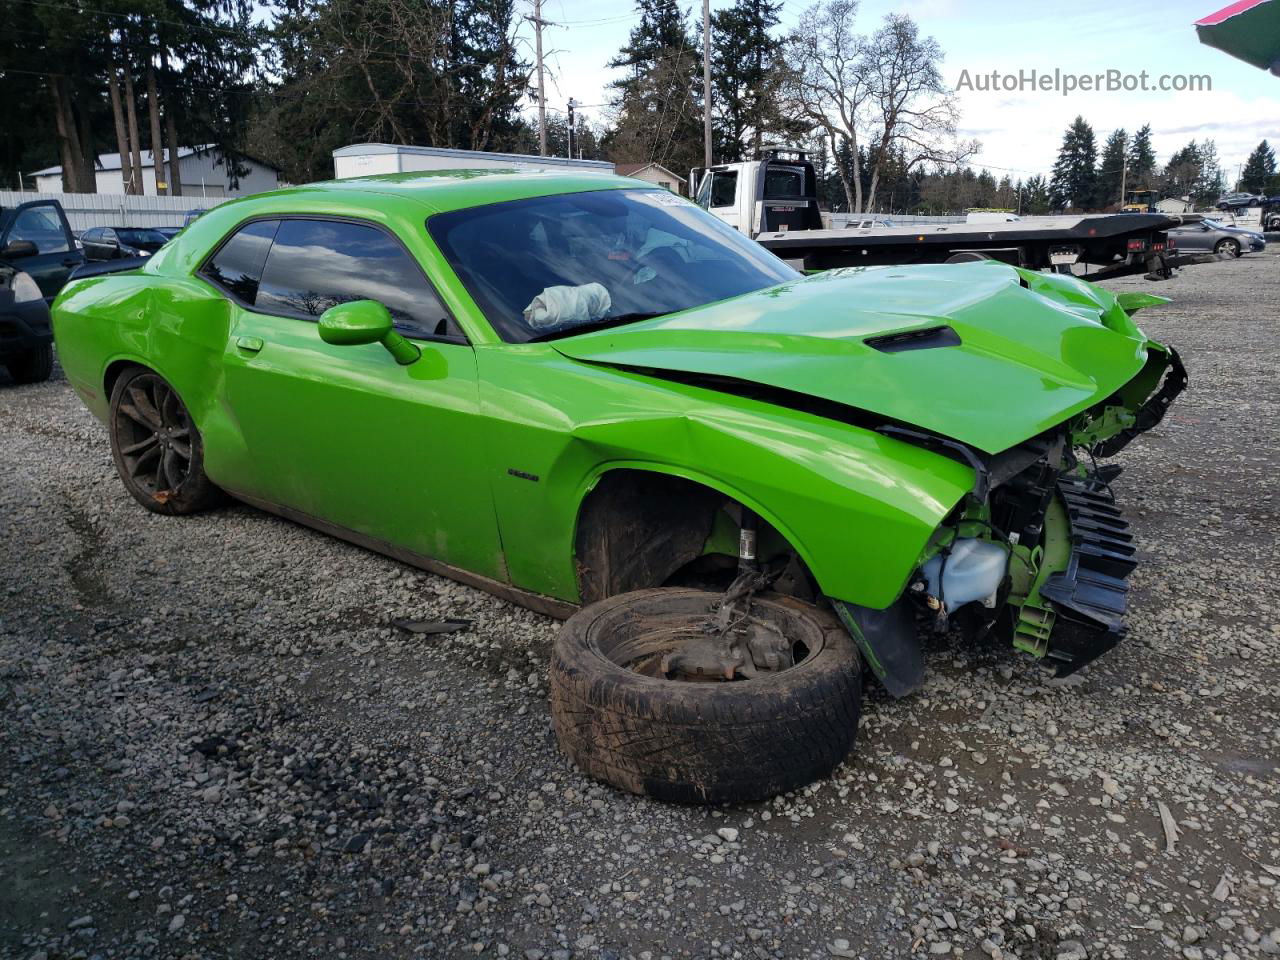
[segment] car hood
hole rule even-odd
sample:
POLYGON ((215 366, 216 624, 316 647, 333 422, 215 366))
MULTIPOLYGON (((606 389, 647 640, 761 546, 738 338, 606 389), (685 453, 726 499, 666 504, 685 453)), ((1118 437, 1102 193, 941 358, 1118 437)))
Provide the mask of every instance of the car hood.
POLYGON ((1046 430, 1109 396, 1142 369, 1147 342, 1109 292, 1066 276, 1030 273, 990 261, 977 263, 835 270, 728 300, 637 323, 558 340, 552 345, 567 358, 662 375, 666 373, 725 389, 724 380, 775 388, 769 399, 786 404, 788 395, 817 398, 946 436, 989 453, 997 453, 1046 430))

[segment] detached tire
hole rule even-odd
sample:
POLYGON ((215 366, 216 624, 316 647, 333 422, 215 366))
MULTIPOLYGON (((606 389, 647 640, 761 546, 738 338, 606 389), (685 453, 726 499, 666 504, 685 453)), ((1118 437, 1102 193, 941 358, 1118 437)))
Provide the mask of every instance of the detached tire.
POLYGON ((828 775, 848 754, 855 737, 861 707, 861 669, 856 646, 835 615, 788 597, 768 595, 753 600, 752 613, 780 627, 787 639, 801 643, 808 654, 787 669, 745 680, 696 682, 645 675, 620 664, 654 622, 704 619, 721 594, 673 587, 622 594, 584 608, 564 623, 555 642, 550 671, 550 694, 553 725, 562 749, 588 775, 634 793, 679 803, 747 802, 793 790, 828 775))

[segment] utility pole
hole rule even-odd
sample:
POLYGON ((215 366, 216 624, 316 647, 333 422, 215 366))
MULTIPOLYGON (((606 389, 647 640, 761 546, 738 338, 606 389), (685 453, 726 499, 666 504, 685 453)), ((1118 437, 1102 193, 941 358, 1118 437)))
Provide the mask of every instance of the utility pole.
MULTIPOLYGON (((712 130, 711 107, 710 58, 710 0, 703 0, 703 66, 704 108, 704 166, 708 168, 712 167, 712 130)), ((690 185, 691 191, 694 185, 690 185)))
POLYGON ((1127 181, 1127 155, 1122 162, 1122 177, 1120 193, 1120 202, 1122 211, 1125 205, 1127 181))
POLYGON ((547 150, 545 95, 542 32, 544 24, 541 14, 541 0, 534 0, 534 15, 531 19, 535 26, 536 42, 536 47, 539 131, 539 148, 540 156, 547 156, 547 150))
POLYGON ((576 103, 575 99, 571 97, 568 101, 567 105, 568 127, 568 156, 570 160, 574 159, 575 121, 575 109, 576 103))

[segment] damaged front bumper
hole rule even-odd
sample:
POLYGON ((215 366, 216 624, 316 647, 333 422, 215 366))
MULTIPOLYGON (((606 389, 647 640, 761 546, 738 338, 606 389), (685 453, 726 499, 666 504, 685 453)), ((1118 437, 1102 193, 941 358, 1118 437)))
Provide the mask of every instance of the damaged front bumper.
POLYGON ((1054 664, 1056 676, 1067 676, 1115 647, 1125 635, 1124 618, 1128 588, 1126 579, 1136 566, 1133 539, 1109 490, 1095 481, 1065 476, 1058 479, 1058 490, 1046 516, 1043 554, 1025 595, 1012 595, 1009 601, 1019 607, 1012 640, 1015 647, 1054 664))
MULTIPOLYGON (((975 465, 975 489, 937 533, 909 586, 895 604, 884 610, 872 610, 832 599, 833 607, 861 649, 865 661, 892 696, 902 696, 919 687, 925 678, 920 627, 941 629, 962 625, 979 635, 995 634, 1022 651, 1051 663, 1057 676, 1069 675, 1115 647, 1123 639, 1128 577, 1136 565, 1134 542, 1109 485, 1119 467, 1098 467, 1097 458, 1112 456, 1162 420, 1169 406, 1187 385, 1187 373, 1176 351, 1151 341, 1148 362, 1138 376, 1098 406, 1045 435, 995 457, 982 457, 965 447, 964 460, 975 465), (947 557, 978 557, 976 549, 960 550, 979 542, 1005 550, 1008 565, 964 595, 947 600, 947 557)), ((956 444, 937 440, 932 446, 944 450, 956 444)))

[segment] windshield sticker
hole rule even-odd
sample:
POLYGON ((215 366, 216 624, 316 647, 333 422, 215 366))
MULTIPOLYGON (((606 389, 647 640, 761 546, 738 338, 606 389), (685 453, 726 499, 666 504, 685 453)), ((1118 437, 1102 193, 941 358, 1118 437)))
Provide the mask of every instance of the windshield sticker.
POLYGON ((692 206, 688 200, 666 190, 648 191, 636 195, 638 199, 657 205, 668 206, 692 206))

